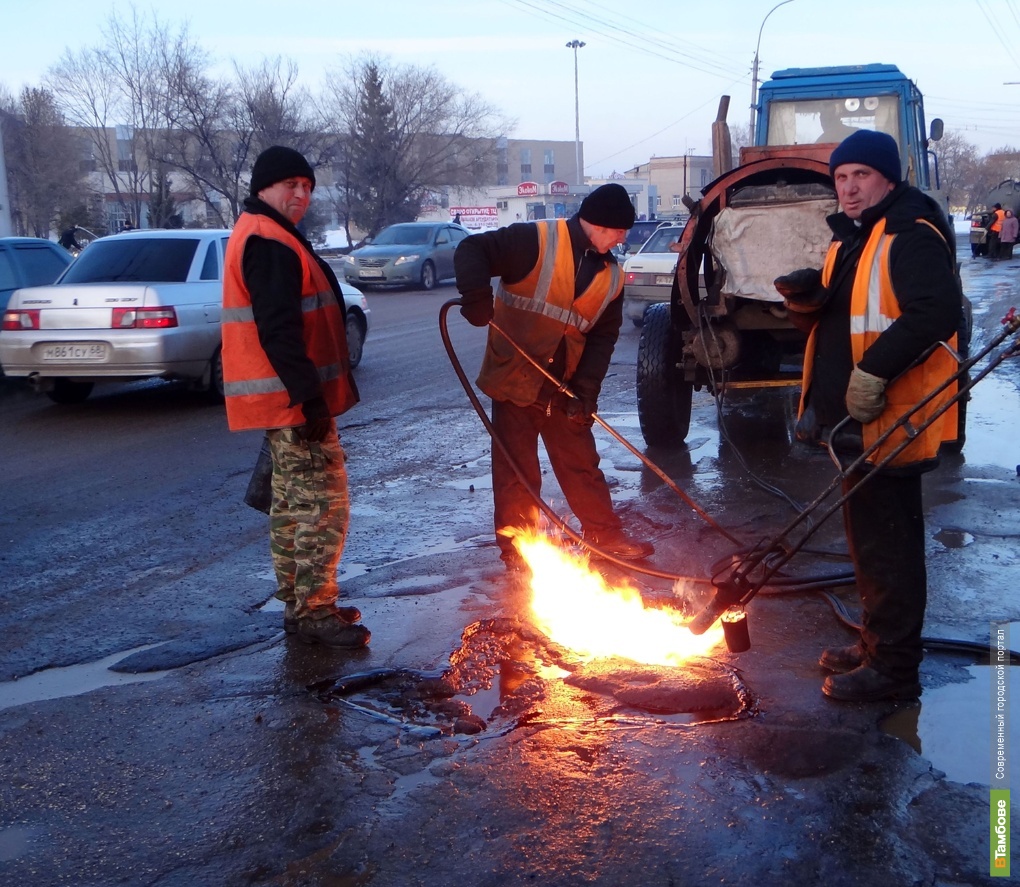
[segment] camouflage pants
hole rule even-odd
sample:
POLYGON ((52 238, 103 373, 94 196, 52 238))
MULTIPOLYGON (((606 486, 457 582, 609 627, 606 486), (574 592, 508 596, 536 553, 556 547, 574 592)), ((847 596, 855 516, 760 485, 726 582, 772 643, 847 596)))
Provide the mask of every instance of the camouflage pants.
POLYGON ((334 426, 326 440, 318 442, 300 440, 292 428, 268 430, 273 466, 270 517, 270 548, 278 585, 277 598, 295 605, 294 616, 300 618, 314 608, 334 606, 338 595, 336 573, 344 546, 350 518, 348 485, 343 452, 334 426))

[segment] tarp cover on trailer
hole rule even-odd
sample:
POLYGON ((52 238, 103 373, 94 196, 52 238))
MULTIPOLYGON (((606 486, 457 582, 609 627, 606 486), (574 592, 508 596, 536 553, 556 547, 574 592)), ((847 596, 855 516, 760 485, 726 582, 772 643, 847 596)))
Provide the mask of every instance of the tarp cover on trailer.
POLYGON ((831 236, 831 231, 825 221, 826 216, 837 211, 837 202, 831 199, 819 199, 764 206, 725 207, 715 216, 709 248, 724 272, 722 294, 762 301, 783 302, 773 284, 775 278, 801 268, 812 267, 821 269, 831 236))

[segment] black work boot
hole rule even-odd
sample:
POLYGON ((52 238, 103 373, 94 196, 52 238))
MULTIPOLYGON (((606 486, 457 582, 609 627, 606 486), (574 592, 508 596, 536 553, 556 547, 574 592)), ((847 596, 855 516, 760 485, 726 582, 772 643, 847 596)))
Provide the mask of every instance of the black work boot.
POLYGON ((823 668, 835 673, 845 673, 857 668, 864 663, 863 651, 858 643, 849 646, 828 648, 823 651, 819 660, 819 665, 823 668))
POLYGON ((654 553, 655 549, 650 543, 633 539, 621 530, 613 530, 594 533, 585 533, 584 538, 586 542, 605 553, 624 560, 636 560, 648 557, 654 553))
POLYGON ((911 678, 896 678, 885 675, 869 666, 862 665, 844 674, 834 674, 827 677, 823 683, 822 690, 825 695, 836 700, 852 702, 870 702, 886 700, 912 700, 921 696, 921 686, 916 675, 911 678))
POLYGON ((372 634, 364 625, 348 623, 342 620, 337 612, 331 610, 325 618, 302 617, 295 620, 295 630, 291 636, 306 644, 318 644, 332 647, 347 648, 362 648, 368 644, 372 634))
MULTIPOLYGON (((361 613, 358 608, 352 606, 348 607, 337 607, 333 608, 338 618, 342 621, 351 624, 358 622, 361 618, 361 613)), ((294 633, 297 629, 297 618, 294 616, 295 602, 288 602, 285 604, 284 617, 284 631, 289 634, 294 633)))

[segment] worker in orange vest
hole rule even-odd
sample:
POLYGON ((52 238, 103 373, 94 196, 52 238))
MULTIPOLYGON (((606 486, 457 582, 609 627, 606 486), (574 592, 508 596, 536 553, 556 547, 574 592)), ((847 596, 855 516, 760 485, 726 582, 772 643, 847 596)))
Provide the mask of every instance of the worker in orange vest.
POLYGON ((232 431, 266 429, 273 465, 270 516, 270 546, 278 587, 276 597, 284 602, 284 631, 306 643, 356 648, 365 646, 371 637, 356 606, 337 607, 338 589, 336 572, 346 538, 350 514, 345 460, 334 418, 357 403, 359 394, 352 378, 345 331, 344 301, 335 275, 296 227, 309 207, 316 176, 304 156, 289 147, 273 146, 262 152, 254 162, 248 199, 228 242, 225 257, 222 327, 222 369, 228 424, 232 431))
POLYGON ((1001 238, 1002 224, 1005 218, 1005 212, 1000 203, 994 203, 993 212, 988 237, 988 257, 994 260, 999 258, 1001 238))

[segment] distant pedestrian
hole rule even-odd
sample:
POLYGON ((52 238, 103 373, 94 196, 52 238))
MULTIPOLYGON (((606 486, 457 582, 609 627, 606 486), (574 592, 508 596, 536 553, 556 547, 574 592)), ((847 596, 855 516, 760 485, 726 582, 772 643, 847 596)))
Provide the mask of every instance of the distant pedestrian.
POLYGON ((457 224, 458 225, 462 224, 461 221, 461 216, 459 212, 457 212, 453 220, 453 224, 457 224))
POLYGON ((989 258, 994 260, 999 258, 999 249, 1001 238, 1001 234, 1002 224, 1005 217, 1005 212, 1000 203, 995 203, 994 205, 987 238, 988 244, 988 254, 989 258))
POLYGON ((1000 236, 999 259, 1011 259, 1013 255, 1013 249, 1020 233, 1020 219, 1017 218, 1012 211, 1007 209, 1003 221, 1000 236))
POLYGON ((337 607, 338 589, 336 574, 348 530, 350 513, 345 459, 334 419, 358 402, 358 393, 350 372, 342 294, 336 277, 296 227, 307 211, 315 184, 314 172, 301 153, 280 145, 263 150, 254 163, 248 199, 227 243, 223 292, 222 366, 228 424, 232 431, 265 429, 272 455, 272 500, 270 510, 270 545, 278 588, 275 596, 285 603, 284 630, 302 642, 354 648, 365 646, 371 637, 356 606, 337 607))

